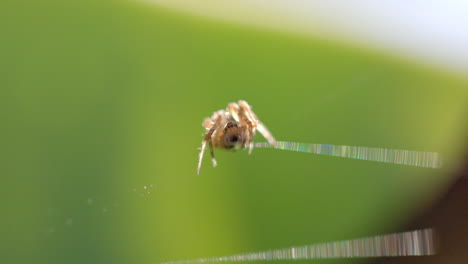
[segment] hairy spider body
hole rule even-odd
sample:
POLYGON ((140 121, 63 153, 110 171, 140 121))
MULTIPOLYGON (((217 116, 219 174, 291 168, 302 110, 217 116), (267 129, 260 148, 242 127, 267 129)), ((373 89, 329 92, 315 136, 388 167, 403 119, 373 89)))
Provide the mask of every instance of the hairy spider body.
POLYGON ((213 147, 230 150, 249 147, 249 154, 251 154, 253 147, 253 137, 257 130, 264 136, 271 145, 275 146, 276 142, 273 136, 264 125, 260 122, 255 114, 251 109, 251 106, 245 101, 241 100, 237 103, 229 103, 226 110, 220 110, 214 113, 211 118, 206 118, 202 124, 207 131, 204 137, 200 151, 197 173, 199 174, 205 149, 207 144, 209 145, 213 166, 218 165, 214 156, 213 147))

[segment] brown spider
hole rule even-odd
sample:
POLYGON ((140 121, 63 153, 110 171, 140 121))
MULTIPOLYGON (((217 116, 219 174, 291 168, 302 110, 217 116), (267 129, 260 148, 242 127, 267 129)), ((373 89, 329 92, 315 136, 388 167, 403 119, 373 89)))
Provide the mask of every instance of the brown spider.
POLYGON ((251 154, 253 147, 253 137, 255 134, 257 129, 266 139, 272 146, 276 146, 276 141, 272 135, 264 125, 262 122, 260 122, 255 114, 251 109, 251 106, 245 101, 241 100, 237 103, 229 103, 226 110, 220 110, 214 113, 211 118, 207 118, 204 120, 202 125, 206 128, 206 133, 200 150, 197 173, 199 174, 206 145, 208 142, 212 159, 212 161, 214 168, 217 164, 214 156, 213 147, 230 150, 244 148, 249 145, 249 154, 251 154))

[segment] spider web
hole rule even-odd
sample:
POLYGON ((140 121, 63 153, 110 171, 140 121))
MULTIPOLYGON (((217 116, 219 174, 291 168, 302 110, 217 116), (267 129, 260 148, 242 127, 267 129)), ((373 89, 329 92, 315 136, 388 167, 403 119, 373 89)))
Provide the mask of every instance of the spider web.
POLYGON ((256 143, 253 145, 258 148, 274 148, 278 149, 324 155, 347 158, 371 161, 396 164, 413 166, 438 169, 442 167, 441 154, 436 152, 426 152, 407 150, 380 148, 376 148, 357 146, 336 145, 324 144, 314 144, 294 142, 277 141, 275 148, 266 142, 256 143))
POLYGON ((161 264, 185 264, 198 263, 221 262, 260 261, 261 260, 284 260, 317 259, 342 258, 375 257, 390 257, 413 256, 430 256, 436 253, 433 236, 433 228, 428 228, 413 231, 375 236, 349 240, 338 241, 278 249, 249 253, 245 253, 229 256, 205 258, 190 260, 167 262, 161 264))

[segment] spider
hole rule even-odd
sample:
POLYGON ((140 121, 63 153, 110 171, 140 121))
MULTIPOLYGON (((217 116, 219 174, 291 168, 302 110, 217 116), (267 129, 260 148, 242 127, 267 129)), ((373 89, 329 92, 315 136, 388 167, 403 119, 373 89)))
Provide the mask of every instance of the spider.
POLYGON ((276 141, 272 135, 262 122, 260 122, 248 103, 241 99, 238 103, 229 103, 226 110, 215 111, 211 118, 206 118, 201 125, 205 127, 206 131, 200 150, 197 172, 199 175, 206 144, 208 143, 212 160, 213 167, 217 167, 217 163, 214 155, 213 146, 217 148, 229 150, 240 149, 249 146, 249 154, 251 154, 254 145, 252 140, 257 130, 261 133, 272 146, 276 146, 276 141))

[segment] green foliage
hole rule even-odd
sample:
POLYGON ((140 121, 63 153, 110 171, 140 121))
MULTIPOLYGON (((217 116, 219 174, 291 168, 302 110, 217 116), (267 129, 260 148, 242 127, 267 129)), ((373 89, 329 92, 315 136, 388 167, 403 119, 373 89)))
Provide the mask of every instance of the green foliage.
POLYGON ((278 140, 406 149, 441 152, 452 160, 456 160, 462 133, 462 123, 468 96, 467 80, 373 52, 301 36, 252 29, 192 17, 134 2, 64 3, 40 1, 36 3, 9 3, 0 11, 2 36, 0 47, 1 94, 3 182, 5 207, 2 222, 5 263, 30 261, 50 263, 143 263, 226 255, 379 234, 393 230, 413 216, 421 206, 444 188, 451 180, 449 170, 438 171, 268 149, 255 149, 250 157, 246 151, 228 152, 216 151, 219 166, 214 169, 206 158, 200 176, 196 176, 197 149, 202 141, 202 120, 231 101, 247 100, 278 140), (140 197, 144 185, 155 185, 151 193, 140 197), (94 198, 92 206, 86 203, 89 197, 94 198), (73 225, 67 226, 68 218, 73 218, 73 225))

